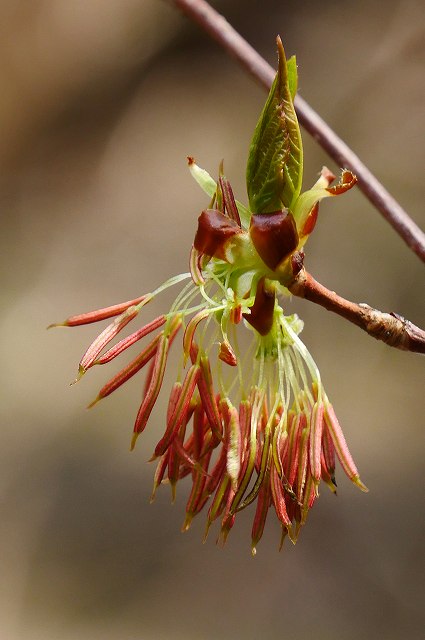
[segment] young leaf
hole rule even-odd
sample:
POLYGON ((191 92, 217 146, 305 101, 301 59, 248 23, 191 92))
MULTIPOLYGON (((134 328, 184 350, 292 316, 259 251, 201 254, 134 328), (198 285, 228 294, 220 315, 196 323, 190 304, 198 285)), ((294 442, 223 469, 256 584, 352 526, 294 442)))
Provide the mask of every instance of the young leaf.
POLYGON ((188 156, 188 163, 191 174, 195 180, 198 184, 210 198, 213 198, 216 192, 217 186, 216 181, 209 175, 207 171, 198 166, 195 162, 194 158, 188 156))
POLYGON ((297 92, 298 86, 298 76, 297 69, 296 56, 294 55, 289 59, 287 61, 287 75, 288 85, 291 97, 293 102, 297 92))
POLYGON ((323 198, 336 196, 346 192, 356 184, 357 180, 356 176, 348 170, 343 170, 339 182, 333 186, 330 185, 336 177, 325 167, 323 167, 319 178, 312 188, 306 191, 299 197, 295 203, 292 211, 299 235, 300 241, 298 245, 298 250, 303 246, 312 230, 309 219, 312 214, 317 218, 318 204, 323 198))
POLYGON ((288 68, 283 47, 279 37, 277 41, 279 56, 279 68, 265 106, 255 129, 250 149, 247 167, 247 186, 250 209, 255 213, 267 213, 290 207, 300 193, 302 178, 302 147, 301 136, 293 102, 293 96, 296 90, 297 78, 295 58, 291 58, 288 68))

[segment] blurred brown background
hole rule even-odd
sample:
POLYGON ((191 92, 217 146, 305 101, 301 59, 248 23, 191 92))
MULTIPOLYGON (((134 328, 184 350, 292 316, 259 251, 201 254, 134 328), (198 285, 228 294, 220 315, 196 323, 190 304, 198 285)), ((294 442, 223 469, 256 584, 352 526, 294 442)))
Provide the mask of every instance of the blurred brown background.
MULTIPOLYGON (((138 296, 174 273, 185 271, 196 218, 206 200, 188 175, 185 159, 189 153, 214 174, 222 157, 240 200, 245 200, 244 174, 248 144, 265 95, 237 65, 163 0, 1 0, 0 5, 0 176, 2 297, 1 334, 2 371, 0 412, 2 420, 0 637, 9 640, 172 640, 353 639, 357 638, 416 639, 423 637, 424 459, 424 359, 390 349, 339 318, 300 300, 289 305, 305 319, 304 339, 317 361, 370 494, 361 494, 340 475, 337 500, 324 487, 298 545, 278 554, 279 527, 272 513, 255 561, 250 556, 251 513, 242 514, 224 550, 214 546, 214 532, 202 546, 203 518, 184 536, 180 533, 187 487, 180 485, 176 505, 170 507, 168 486, 161 489, 154 505, 148 505, 154 467, 146 462, 162 428, 163 406, 159 407, 133 455, 128 452, 133 419, 139 403, 140 379, 88 412, 84 408, 113 370, 96 371, 69 389, 80 356, 98 328, 46 331, 45 326, 68 315, 138 296)), ((225 0, 213 3, 275 65, 275 36, 279 31, 289 54, 298 54, 301 93, 353 147, 420 225, 424 226, 425 106, 425 8, 422 0, 366 0, 343 5, 332 1, 225 0)), ((425 326, 423 266, 357 190, 322 206, 318 227, 308 246, 307 266, 318 279, 347 297, 400 313, 425 326)), ((313 183, 322 164, 338 169, 305 133, 305 187, 313 183)))

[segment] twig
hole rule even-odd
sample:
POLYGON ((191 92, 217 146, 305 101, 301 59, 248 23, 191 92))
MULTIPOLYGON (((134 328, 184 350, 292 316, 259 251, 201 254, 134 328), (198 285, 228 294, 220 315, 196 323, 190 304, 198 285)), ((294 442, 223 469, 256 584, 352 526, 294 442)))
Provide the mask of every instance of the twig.
MULTIPOLYGON (((336 162, 341 167, 346 167, 357 175, 359 187, 410 248, 425 262, 425 234, 356 155, 336 134, 308 104, 303 98, 296 96, 295 104, 299 121, 336 162)), ((240 35, 224 18, 204 0, 168 0, 204 30, 228 52, 265 88, 269 89, 275 74, 273 69, 240 35)))
POLYGON ((390 346, 404 350, 421 353, 425 353, 425 331, 416 326, 409 321, 394 313, 385 313, 377 310, 365 304, 357 304, 343 298, 334 292, 329 290, 314 279, 306 270, 302 269, 296 277, 292 285, 288 287, 292 294, 306 299, 322 306, 328 310, 338 314, 361 328, 373 337, 384 342, 390 346))

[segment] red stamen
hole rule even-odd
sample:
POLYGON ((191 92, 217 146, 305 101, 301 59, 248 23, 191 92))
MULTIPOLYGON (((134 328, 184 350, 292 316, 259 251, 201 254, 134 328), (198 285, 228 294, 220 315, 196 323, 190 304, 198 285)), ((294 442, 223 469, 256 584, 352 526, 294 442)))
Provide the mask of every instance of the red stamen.
MULTIPOLYGON (((181 316, 177 315, 173 319, 170 326, 168 331, 169 339, 168 349, 170 349, 180 329, 182 324, 182 320, 181 316)), ((146 396, 151 383, 155 367, 155 360, 150 363, 143 387, 142 397, 146 396)))
MULTIPOLYGON (((213 433, 217 441, 222 440, 222 428, 220 415, 214 393, 211 370, 208 357, 206 355, 202 355, 200 359, 201 374, 198 379, 198 388, 202 404, 213 433)), ((198 350, 196 345, 192 342, 192 348, 190 354, 192 363, 196 362, 198 357, 198 350)))
POLYGON ((237 358, 235 353, 232 347, 229 342, 226 340, 222 342, 221 341, 220 346, 219 354, 218 356, 220 360, 231 366, 237 366, 237 358))
POLYGON ((184 353, 186 357, 190 354, 193 347, 193 342, 195 333, 199 323, 210 315, 210 311, 207 309, 205 309, 200 311, 193 316, 189 322, 184 332, 183 341, 183 347, 184 353))
POLYGON ((186 506, 186 517, 181 531, 186 531, 189 527, 193 518, 201 509, 204 505, 203 496, 205 485, 208 477, 207 472, 208 467, 211 456, 211 451, 203 461, 202 467, 198 468, 195 474, 190 495, 189 496, 186 506))
POLYGON ((270 485, 270 480, 268 476, 262 485, 258 495, 257 505, 252 530, 252 540, 251 545, 252 555, 256 556, 256 546, 262 537, 270 505, 271 496, 270 485))
POLYGON ((332 478, 334 477, 335 469, 335 448, 326 423, 324 425, 322 441, 322 449, 323 455, 327 470, 332 478))
POLYGON ((161 315, 132 334, 120 341, 101 356, 95 360, 93 364, 104 364, 109 362, 135 343, 150 333, 162 326, 166 321, 166 315, 161 315))
POLYGON ((216 519, 222 514, 227 502, 228 494, 231 488, 229 475, 225 474, 221 479, 219 486, 218 486, 211 505, 208 513, 207 522, 207 527, 216 519))
POLYGON ((336 484, 334 479, 333 474, 331 475, 328 468, 327 467, 323 453, 322 451, 321 460, 321 478, 328 486, 331 490, 332 492, 336 494, 337 490, 336 484))
POLYGON ((219 456, 217 459, 205 486, 205 495, 209 496, 217 489, 218 485, 224 474, 226 467, 227 453, 226 448, 222 445, 219 456))
POLYGON ((194 455, 197 460, 200 458, 203 446, 206 427, 206 417, 205 412, 201 403, 198 403, 194 410, 193 425, 193 443, 194 455))
POLYGON ((267 411, 264 400, 262 419, 263 423, 267 423, 264 429, 263 441, 261 443, 260 434, 257 430, 258 441, 257 450, 258 458, 257 460, 258 474, 253 487, 249 494, 237 508, 238 511, 244 509, 256 499, 268 472, 272 455, 271 440, 271 426, 267 416, 267 411))
POLYGON ((165 474, 168 464, 169 450, 162 457, 158 463, 155 473, 154 478, 153 488, 150 500, 151 504, 154 501, 157 489, 161 483, 165 474))
POLYGON ((59 326, 68 326, 70 327, 93 323, 119 315, 125 311, 131 306, 139 304, 150 296, 150 294, 146 294, 135 299, 108 307, 82 314, 69 317, 63 323, 50 325, 50 327, 59 326))
POLYGON ((242 309, 241 305, 237 305, 237 306, 232 308, 230 312, 230 317, 229 315, 230 321, 234 324, 239 324, 241 321, 243 316, 242 315, 242 309))
POLYGON ((334 444, 338 458, 347 476, 363 491, 367 492, 368 490, 366 486, 362 483, 356 466, 348 448, 346 441, 339 423, 331 403, 327 403, 325 409, 325 420, 334 444))
POLYGON ((187 373, 184 381, 173 413, 171 419, 168 423, 164 435, 156 446, 154 455, 159 456, 163 454, 177 434, 180 427, 185 420, 186 415, 189 409, 190 402, 198 381, 200 374, 200 366, 196 364, 191 366, 187 373))
POLYGON ((241 464, 241 438, 238 410, 226 399, 221 402, 220 407, 224 420, 227 453, 226 470, 231 480, 233 492, 236 490, 241 464))
POLYGON ((80 376, 89 368, 92 366, 97 357, 106 345, 138 314, 138 309, 133 306, 127 309, 122 315, 117 318, 107 327, 101 333, 92 343, 88 348, 79 363, 79 372, 80 376))
POLYGON ((244 462, 241 470, 238 488, 231 505, 231 512, 235 513, 239 508, 240 503, 250 482, 254 470, 257 451, 257 430, 260 417, 261 406, 263 402, 264 394, 256 388, 252 390, 250 402, 251 406, 251 410, 249 413, 249 431, 247 440, 247 444, 244 456, 244 462))
POLYGON ((310 418, 311 427, 309 441, 309 458, 311 474, 315 483, 320 482, 321 472, 321 455, 322 437, 324 420, 323 416, 324 410, 323 403, 315 402, 310 418))
POLYGON ((304 487, 306 479, 307 470, 308 464, 308 446, 309 428, 307 425, 302 431, 300 441, 300 449, 298 466, 297 481, 297 486, 296 493, 298 501, 301 503, 304 492, 304 487))
POLYGON ((271 468, 271 473, 270 477, 273 502, 276 513, 278 518, 286 528, 290 526, 291 522, 288 515, 285 502, 285 492, 274 463, 271 468))
POLYGON ((103 386, 97 397, 89 406, 89 408, 93 406, 100 400, 108 396, 112 393, 139 371, 149 362, 156 352, 160 336, 156 336, 146 348, 132 361, 103 386))
POLYGON ((134 432, 131 444, 131 450, 133 450, 138 436, 145 428, 148 420, 161 388, 165 370, 168 353, 169 343, 169 337, 161 333, 155 357, 155 362, 151 381, 143 401, 139 409, 134 426, 134 432))
POLYGON ((305 429, 307 423, 305 414, 299 414, 296 418, 294 417, 292 421, 291 436, 290 445, 288 450, 287 474, 289 484, 293 486, 296 478, 300 453, 301 438, 303 430, 305 429))
POLYGON ((200 286, 205 284, 205 280, 202 273, 203 260, 204 254, 200 253, 193 245, 190 254, 189 267, 192 279, 195 285, 200 286))

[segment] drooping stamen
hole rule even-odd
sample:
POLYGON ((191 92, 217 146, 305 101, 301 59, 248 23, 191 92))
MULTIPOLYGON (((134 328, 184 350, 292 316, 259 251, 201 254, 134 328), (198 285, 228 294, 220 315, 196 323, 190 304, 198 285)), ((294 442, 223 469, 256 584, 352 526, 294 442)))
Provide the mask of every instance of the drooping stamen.
POLYGON ((310 445, 309 454, 310 468, 311 474, 315 483, 319 483, 321 475, 321 457, 322 437, 324 420, 323 415, 324 411, 323 402, 316 402, 313 407, 310 418, 311 423, 311 427, 309 441, 310 445))
POLYGON ((86 313, 72 316, 68 318, 62 323, 51 324, 48 328, 62 326, 72 327, 75 326, 79 326, 100 321, 119 315, 128 309, 129 307, 137 305, 146 299, 150 294, 146 294, 135 299, 86 313))
POLYGON ((112 393, 139 371, 147 364, 156 353, 160 335, 157 335, 151 342, 139 355, 103 386, 95 400, 89 405, 89 409, 99 401, 112 393))
MULTIPOLYGON (((221 420, 214 392, 211 369, 208 357, 205 354, 200 357, 199 362, 201 370, 201 374, 198 379, 197 383, 202 404, 213 433, 217 442, 222 439, 222 429, 221 420)), ((190 354, 192 363, 196 362, 198 358, 198 346, 192 341, 192 348, 190 354)))
POLYGON ((169 450, 162 457, 159 461, 155 472, 154 479, 153 488, 150 500, 151 504, 154 501, 156 494, 157 489, 161 483, 164 477, 168 464, 169 450))
POLYGON ((226 469, 231 481, 232 489, 236 492, 241 463, 241 437, 238 410, 232 405, 227 398, 220 403, 221 412, 224 417, 224 422, 226 437, 227 456, 226 465, 226 469))
POLYGON ((271 487, 273 502, 277 516, 284 526, 288 527, 292 524, 287 512, 285 501, 285 494, 283 486, 280 479, 276 468, 274 463, 271 468, 270 477, 271 487))
POLYGON ((180 427, 184 421, 189 408, 190 403, 200 375, 200 365, 194 364, 188 370, 177 400, 173 413, 165 431, 164 435, 155 447, 154 455, 158 457, 162 455, 176 436, 180 427))
POLYGON ((266 423, 264 431, 262 447, 258 452, 261 456, 259 462, 258 474, 253 487, 251 491, 248 495, 238 507, 237 512, 245 508, 254 501, 257 497, 267 474, 270 468, 272 453, 271 443, 272 427, 274 420, 273 410, 266 423))
POLYGON ((327 484, 331 491, 335 494, 337 493, 337 488, 334 476, 329 473, 329 469, 327 467, 325 459, 322 450, 321 459, 321 479, 327 484))
POLYGON ((216 461, 208 479, 205 486, 204 493, 205 496, 208 497, 217 489, 219 483, 222 478, 226 468, 227 454, 226 447, 222 446, 220 450, 219 456, 216 461))
POLYGON ((207 472, 212 452, 209 452, 202 462, 202 466, 195 472, 191 491, 186 506, 186 515, 184 523, 182 527, 183 532, 189 529, 191 523, 193 518, 200 510, 205 503, 203 502, 202 498, 207 480, 208 476, 207 472))
POLYGON ((237 366, 238 363, 236 355, 229 341, 226 339, 221 342, 220 345, 219 355, 218 356, 220 360, 231 366, 237 366))
POLYGON ((267 474, 267 477, 262 485, 258 495, 257 504, 252 530, 251 552, 254 557, 256 554, 256 546, 262 537, 270 505, 271 496, 270 479, 267 474))
POLYGON ((81 377, 93 364, 97 357, 104 348, 131 320, 135 318, 138 313, 138 308, 134 306, 131 306, 125 311, 101 332, 101 333, 92 343, 88 348, 79 363, 79 377, 81 377))
MULTIPOLYGON (((235 522, 235 518, 236 518, 235 514, 231 515, 225 511, 224 514, 221 525, 219 536, 217 540, 217 544, 224 546, 227 540, 227 538, 235 522)), ((228 497, 227 504, 231 498, 231 491, 228 497)))
MULTIPOLYGON (((189 266, 191 275, 193 281, 196 286, 201 286, 205 284, 205 280, 202 273, 202 269, 205 265, 204 254, 200 253, 193 245, 190 254, 189 266)), ((210 259, 207 257, 208 261, 210 259)))
POLYGON ((169 453, 168 457, 167 476, 171 487, 172 503, 175 503, 176 493, 176 487, 179 476, 180 465, 182 456, 181 457, 181 452, 183 449, 184 455, 183 459, 188 457, 182 445, 182 441, 184 440, 186 427, 187 425, 183 423, 172 445, 168 449, 169 453), (179 443, 179 448, 176 444, 179 443))
POLYGON ((134 426, 134 432, 130 448, 132 451, 135 446, 137 438, 144 429, 154 406, 160 391, 165 371, 169 345, 169 337, 161 333, 155 357, 155 363, 152 378, 150 384, 143 401, 139 409, 134 426))
POLYGON ((230 513, 235 513, 238 509, 241 501, 250 482, 254 470, 257 451, 257 428, 261 417, 261 413, 264 399, 264 390, 260 389, 254 389, 252 393, 251 405, 252 409, 250 413, 250 424, 249 435, 247 445, 247 450, 245 456, 246 463, 244 463, 244 467, 241 471, 238 488, 231 504, 230 513))
POLYGON ((316 497, 315 484, 312 476, 308 472, 307 476, 303 498, 303 503, 301 509, 301 514, 300 525, 303 526, 305 525, 309 511, 312 507, 314 503, 316 497))
POLYGON ((288 479, 287 471, 288 465, 288 457, 290 442, 290 438, 287 431, 282 431, 282 424, 284 421, 284 416, 282 416, 274 431, 272 442, 272 449, 273 465, 276 469, 280 482, 287 495, 293 500, 296 500, 296 496, 288 479))
POLYGON ((182 314, 177 314, 172 317, 169 325, 165 329, 162 333, 164 333, 167 338, 168 336, 168 351, 174 342, 174 341, 182 326, 182 314))
POLYGON ((122 353, 122 352, 147 335, 163 325, 166 321, 166 315, 161 315, 132 334, 123 339, 94 361, 93 364, 98 365, 108 363, 122 353))
POLYGON ((221 477, 221 481, 218 486, 208 512, 207 519, 206 527, 204 535, 204 543, 208 535, 209 529, 213 521, 220 516, 223 511, 226 504, 227 496, 230 489, 230 477, 226 474, 221 477))
POLYGON ((186 446, 183 441, 185 430, 190 420, 192 411, 189 408, 189 412, 187 415, 187 423, 185 418, 176 437, 174 437, 170 445, 170 449, 174 449, 177 457, 180 461, 180 464, 190 468, 193 474, 199 471, 207 476, 207 472, 203 471, 200 465, 191 454, 190 450, 186 446))
POLYGON ((288 452, 288 464, 287 471, 289 484, 293 486, 297 475, 298 463, 300 456, 302 435, 306 427, 307 422, 305 414, 301 413, 295 418, 292 424, 293 426, 291 432, 291 439, 288 452))
POLYGON ((324 459, 325 464, 328 472, 333 482, 335 483, 335 448, 327 426, 325 421, 323 432, 322 441, 322 451, 324 459))
MULTIPOLYGON (((245 453, 246 453, 250 427, 251 405, 249 400, 244 400, 240 402, 239 409, 239 421, 241 437, 241 448, 242 464, 244 464, 246 459, 245 453)), ((241 472, 244 470, 242 467, 241 472)))
POLYGON ((203 447, 204 440, 205 436, 206 424, 206 416, 201 402, 198 401, 196 405, 194 410, 193 421, 193 449, 195 458, 199 461, 203 447))
POLYGON ((230 312, 229 317, 230 321, 235 325, 240 323, 242 319, 242 309, 241 305, 237 305, 237 306, 232 308, 230 312))
POLYGON ((329 402, 325 402, 325 420, 334 444, 338 458, 346 474, 352 482, 358 486, 362 491, 367 492, 368 488, 362 483, 356 466, 348 448, 345 438, 334 410, 332 406, 329 402))
POLYGON ((187 359, 191 351, 193 343, 194 335, 199 323, 210 315, 212 311, 209 309, 203 309, 197 313, 191 319, 187 325, 184 333, 183 340, 183 348, 184 354, 187 359))
POLYGON ((308 425, 301 431, 300 445, 300 449, 298 466, 297 481, 297 486, 296 493, 298 501, 301 502, 303 496, 308 464, 308 447, 309 429, 308 425))

